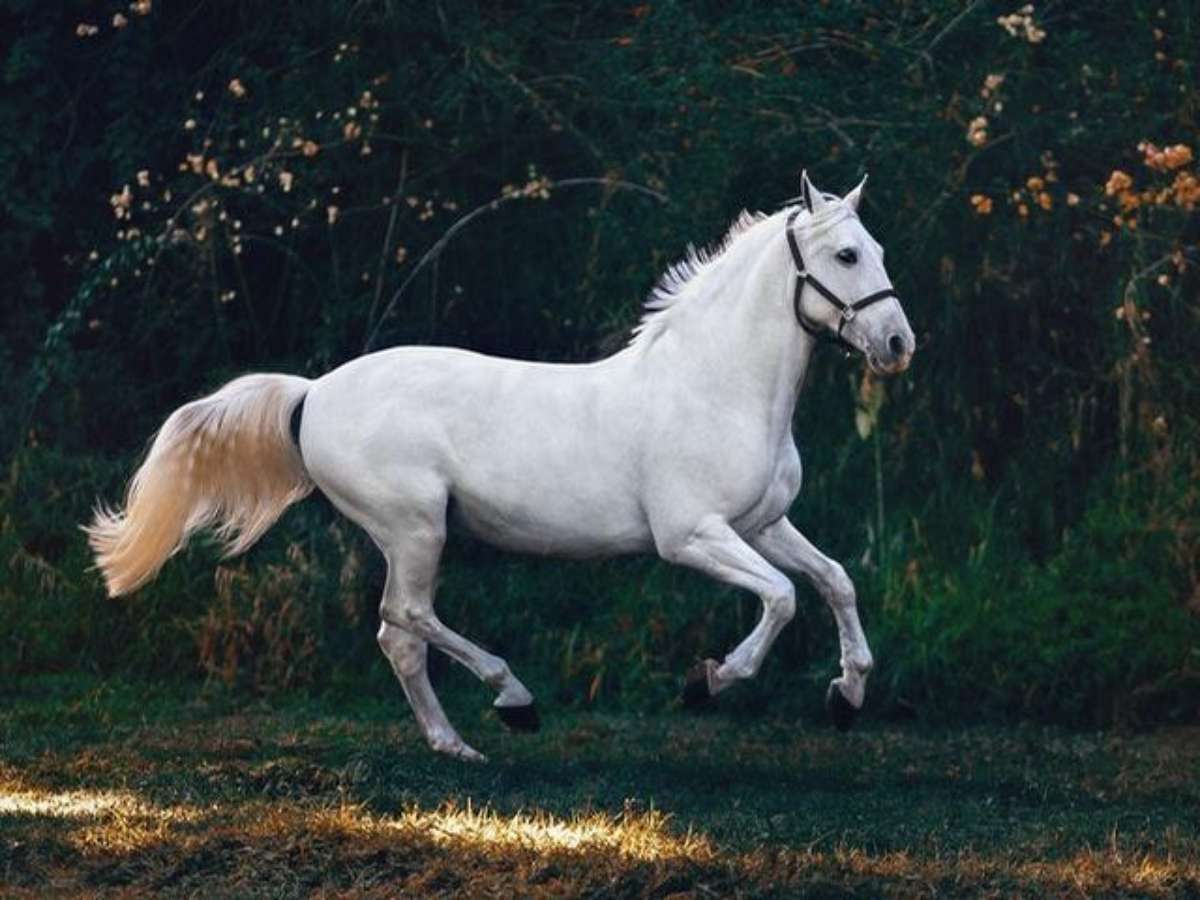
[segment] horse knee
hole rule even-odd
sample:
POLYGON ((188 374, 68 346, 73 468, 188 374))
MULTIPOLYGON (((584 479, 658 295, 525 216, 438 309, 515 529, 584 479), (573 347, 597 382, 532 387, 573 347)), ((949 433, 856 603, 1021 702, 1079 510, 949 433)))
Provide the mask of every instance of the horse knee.
POLYGON ((836 562, 832 562, 826 576, 826 582, 829 593, 829 602, 841 608, 852 608, 856 606, 856 588, 842 565, 836 562))
POLYGON ((770 596, 765 603, 766 607, 781 625, 785 625, 794 618, 796 611, 796 605, 795 590, 789 582, 786 588, 770 596))

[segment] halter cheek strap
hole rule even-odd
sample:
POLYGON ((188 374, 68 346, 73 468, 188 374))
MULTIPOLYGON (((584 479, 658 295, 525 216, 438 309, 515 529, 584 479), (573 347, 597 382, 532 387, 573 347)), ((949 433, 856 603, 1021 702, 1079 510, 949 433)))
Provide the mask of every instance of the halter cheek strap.
MULTIPOLYGON (((845 325, 854 319, 860 310, 889 297, 899 297, 891 287, 873 293, 849 304, 845 303, 806 268, 793 227, 796 219, 804 207, 798 207, 789 215, 786 225, 786 234, 790 251, 797 269, 797 276, 793 297, 794 313, 799 324, 805 331, 816 339, 832 341, 839 344, 850 354, 857 349, 844 338, 842 332, 845 325), (806 284, 811 286, 841 313, 836 335, 831 337, 828 332, 805 318, 802 309, 802 294, 806 284)), ((811 207, 806 198, 805 206, 811 207)))

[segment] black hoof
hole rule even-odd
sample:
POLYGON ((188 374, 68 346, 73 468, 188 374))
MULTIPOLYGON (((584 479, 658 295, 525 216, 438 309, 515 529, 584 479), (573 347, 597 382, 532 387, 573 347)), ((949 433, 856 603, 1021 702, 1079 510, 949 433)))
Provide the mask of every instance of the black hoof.
POLYGON ((826 708, 832 722, 838 731, 845 732, 849 730, 853 724, 858 713, 858 709, 849 702, 835 684, 830 683, 826 697, 826 708))
POLYGON ((535 704, 531 702, 530 704, 521 706, 503 706, 494 708, 504 724, 510 729, 515 731, 532 732, 538 731, 540 727, 540 721, 535 704))
POLYGON ((682 701, 685 708, 693 710, 704 708, 712 699, 708 683, 708 673, 709 665, 707 661, 701 661, 690 668, 686 674, 684 687, 682 693, 682 701))

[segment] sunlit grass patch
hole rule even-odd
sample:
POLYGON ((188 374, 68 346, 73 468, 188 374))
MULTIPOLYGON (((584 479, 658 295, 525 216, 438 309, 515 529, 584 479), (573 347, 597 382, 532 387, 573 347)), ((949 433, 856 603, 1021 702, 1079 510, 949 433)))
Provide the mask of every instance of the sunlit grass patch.
POLYGON ((396 817, 376 817, 362 811, 352 812, 344 808, 316 816, 316 823, 346 827, 355 832, 430 841, 440 846, 478 848, 485 851, 559 851, 610 855, 644 861, 677 859, 712 860, 719 854, 711 841, 691 832, 678 834, 669 827, 670 816, 655 810, 643 811, 628 810, 616 815, 597 812, 576 813, 568 817, 560 817, 539 810, 504 815, 490 809, 449 804, 431 811, 411 806, 396 817))
POLYGON ((429 754, 402 708, 299 697, 275 704, 231 696, 212 701, 182 694, 139 706, 130 684, 95 696, 78 718, 59 719, 54 710, 77 705, 69 696, 31 717, 12 705, 0 713, 0 895, 53 885, 58 892, 296 896, 792 896, 1187 896, 1200 893, 1199 750, 1193 728, 1137 736, 1029 728, 944 730, 873 725, 845 736, 786 718, 597 715, 552 708, 542 732, 531 736, 506 735, 474 694, 449 698, 492 755, 491 765, 467 766, 429 754))
POLYGON ((179 805, 164 807, 151 803, 129 790, 103 790, 88 789, 56 790, 31 786, 9 772, 0 773, 0 823, 8 822, 11 831, 19 831, 21 821, 30 823, 33 836, 55 836, 83 855, 93 857, 132 853, 169 840, 178 825, 202 821, 199 812, 191 807, 179 805))

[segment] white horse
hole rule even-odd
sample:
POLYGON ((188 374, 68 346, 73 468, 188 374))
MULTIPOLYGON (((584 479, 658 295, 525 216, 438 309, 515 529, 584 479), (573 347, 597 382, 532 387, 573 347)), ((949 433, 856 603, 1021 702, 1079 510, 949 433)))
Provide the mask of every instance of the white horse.
POLYGON ((378 639, 432 749, 473 761, 483 759, 451 726, 427 678, 426 653, 432 643, 496 690, 497 713, 513 728, 537 728, 533 697, 504 661, 444 625, 434 610, 435 579, 450 515, 487 542, 516 551, 586 558, 649 551, 759 596, 762 619, 721 663, 708 659, 689 674, 684 699, 703 700, 755 675, 777 635, 795 613, 795 590, 785 571, 806 575, 830 605, 839 629, 842 671, 826 695, 836 725, 845 729, 862 703, 872 657, 857 615, 855 589, 842 566, 816 549, 785 517, 801 486, 801 460, 792 436, 793 413, 818 336, 833 337, 860 351, 876 373, 896 373, 908 367, 915 340, 883 265, 883 253, 857 216, 863 183, 843 198, 820 194, 802 173, 803 201, 772 215, 741 215, 717 250, 690 253, 662 277, 627 348, 589 364, 545 364, 501 359, 448 348, 400 347, 360 357, 315 380, 279 374, 250 374, 178 409, 167 419, 128 488, 124 512, 99 507, 87 532, 110 595, 124 594, 148 581, 197 528, 214 526, 231 554, 245 550, 293 503, 316 487, 373 538, 388 562, 378 639))

